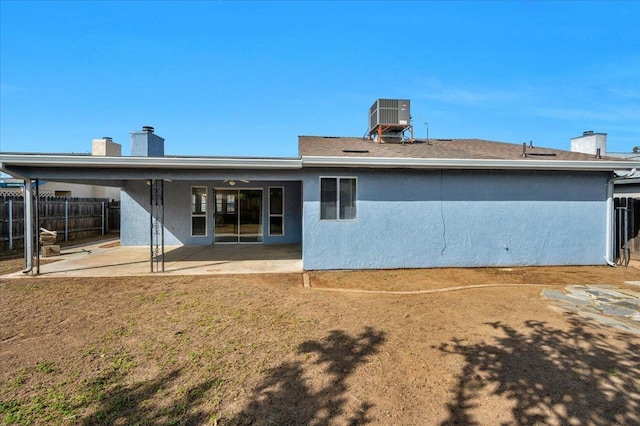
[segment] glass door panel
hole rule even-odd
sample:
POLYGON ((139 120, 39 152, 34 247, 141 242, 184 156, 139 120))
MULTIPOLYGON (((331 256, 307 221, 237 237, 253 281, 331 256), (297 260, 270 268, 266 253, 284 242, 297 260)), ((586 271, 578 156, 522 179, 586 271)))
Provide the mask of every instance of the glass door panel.
POLYGON ((239 197, 240 210, 239 215, 239 242, 262 242, 263 231, 262 220, 262 190, 239 190, 239 197))
POLYGON ((238 242, 238 215, 237 210, 238 190, 215 190, 215 215, 214 242, 238 242))
POLYGON ((262 190, 229 190, 224 189, 220 190, 215 190, 215 216, 214 239, 214 243, 254 243, 263 241, 262 206, 262 190))

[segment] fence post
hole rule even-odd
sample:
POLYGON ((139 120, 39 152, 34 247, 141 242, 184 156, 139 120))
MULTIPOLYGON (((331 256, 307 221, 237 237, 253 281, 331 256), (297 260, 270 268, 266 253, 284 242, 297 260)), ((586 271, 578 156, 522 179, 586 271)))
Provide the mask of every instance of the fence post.
POLYGON ((65 226, 64 231, 65 234, 64 239, 66 241, 68 241, 68 216, 69 218, 68 209, 68 200, 65 200, 65 205, 64 216, 65 214, 64 221, 65 226))
POLYGON ((8 230, 9 246, 9 250, 12 251, 13 249, 13 203, 11 198, 9 198, 8 203, 8 230))
POLYGON ((101 228, 101 235, 105 235, 105 203, 103 200, 101 203, 101 217, 102 221, 101 228))

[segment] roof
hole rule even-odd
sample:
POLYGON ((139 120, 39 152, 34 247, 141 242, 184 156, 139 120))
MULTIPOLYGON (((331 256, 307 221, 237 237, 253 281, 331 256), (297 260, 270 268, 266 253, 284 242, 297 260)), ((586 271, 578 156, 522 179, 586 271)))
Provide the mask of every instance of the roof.
POLYGON ((618 171, 640 168, 640 161, 605 157, 597 159, 593 155, 546 148, 526 146, 523 157, 523 145, 475 139, 439 139, 417 140, 413 143, 378 143, 368 139, 349 137, 333 137, 299 136, 299 150, 303 167, 345 167, 442 169, 549 170, 618 171))
MULTIPOLYGON (((523 157, 523 144, 506 143, 477 139, 441 139, 417 140, 413 143, 378 143, 372 140, 352 137, 333 137, 299 136, 299 149, 301 157, 321 156, 344 157, 371 157, 462 159, 486 159, 521 160, 545 158, 551 160, 598 161, 593 155, 539 147, 526 146, 526 157, 523 157)), ((611 160, 615 159, 602 157, 611 160)))
POLYGON ((36 176, 43 178, 54 175, 59 178, 63 174, 70 178, 77 174, 73 171, 88 170, 95 176, 102 174, 113 179, 127 179, 135 173, 148 177, 172 171, 237 170, 287 171, 291 172, 304 168, 327 168, 332 167, 440 169, 525 170, 620 171, 640 169, 639 159, 596 158, 592 155, 552 149, 527 146, 523 157, 523 145, 475 139, 443 139, 417 140, 413 143, 397 144, 380 144, 367 139, 348 137, 333 137, 299 136, 299 158, 166 156, 162 157, 111 157, 84 155, 16 154, 0 153, 0 169, 15 176, 36 176))

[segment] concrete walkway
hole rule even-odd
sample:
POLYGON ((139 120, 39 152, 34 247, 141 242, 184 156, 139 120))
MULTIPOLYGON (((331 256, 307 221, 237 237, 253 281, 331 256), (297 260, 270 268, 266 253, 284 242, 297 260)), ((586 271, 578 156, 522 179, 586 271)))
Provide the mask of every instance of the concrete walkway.
MULTIPOLYGON (((542 296, 553 301, 556 309, 562 312, 573 312, 580 316, 626 332, 640 335, 640 292, 619 287, 601 284, 603 285, 571 285, 566 287, 566 292, 548 289, 543 290, 542 296)), ((626 282, 630 285, 637 285, 633 282, 626 282)))
MULTIPOLYGON (((252 273, 302 273, 301 245, 212 245, 210 246, 165 246, 165 275, 245 274, 252 273)), ((56 261, 49 263, 41 263, 40 277, 90 277, 151 275, 150 266, 150 250, 148 246, 123 247, 116 242, 103 242, 94 244, 67 248, 62 250, 61 256, 47 259, 56 261)), ((16 278, 25 275, 21 272, 3 276, 3 278, 16 278)))

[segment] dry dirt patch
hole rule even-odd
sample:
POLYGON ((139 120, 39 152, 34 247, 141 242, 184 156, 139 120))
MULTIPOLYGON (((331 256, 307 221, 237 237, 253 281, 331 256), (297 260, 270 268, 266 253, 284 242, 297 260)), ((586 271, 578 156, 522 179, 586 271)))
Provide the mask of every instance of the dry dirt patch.
MULTIPOLYGON (((103 424, 492 424, 636 424, 640 422, 640 369, 638 362, 640 339, 552 311, 536 286, 486 288, 425 295, 382 295, 305 291, 299 274, 279 275, 6 280, 0 284, 3 302, 0 311, 0 418, 4 423, 103 424)), ((390 287, 406 290, 481 283, 548 284, 551 289, 570 284, 606 283, 620 285, 626 280, 640 280, 637 268, 596 268, 528 268, 521 270, 435 270, 313 273, 311 285, 380 289, 390 287)))
POLYGON ((637 279, 639 270, 635 268, 614 268, 594 266, 560 267, 525 267, 503 268, 455 268, 388 270, 309 272, 312 287, 319 288, 335 288, 358 289, 376 291, 413 291, 460 286, 492 284, 563 285, 575 283, 576 277, 591 283, 606 283, 616 285, 624 285, 624 281, 630 281, 637 279))

